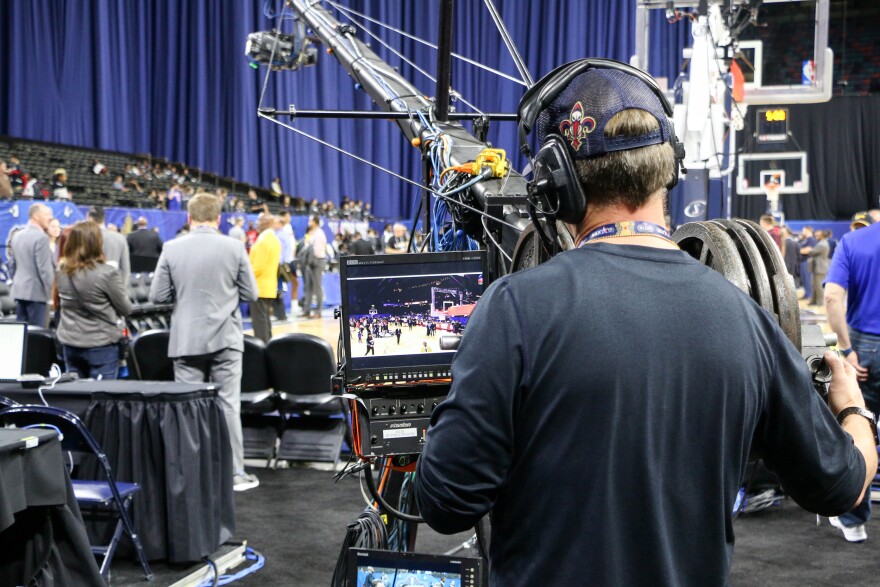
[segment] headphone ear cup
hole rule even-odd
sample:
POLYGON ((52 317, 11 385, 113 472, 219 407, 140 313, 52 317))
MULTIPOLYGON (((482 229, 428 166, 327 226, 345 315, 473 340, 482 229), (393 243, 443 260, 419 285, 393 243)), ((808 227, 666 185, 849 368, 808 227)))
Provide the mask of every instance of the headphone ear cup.
POLYGON ((678 140, 674 133, 670 138, 669 143, 673 149, 674 157, 674 161, 670 183, 666 187, 667 191, 669 191, 679 183, 679 173, 687 173, 687 169, 683 165, 683 161, 685 157, 685 153, 684 144, 678 140))
POLYGON ((587 209, 587 200, 586 195, 577 177, 576 170, 563 141, 559 136, 549 135, 534 159, 534 173, 535 191, 539 194, 545 196, 550 204, 551 208, 557 208, 556 216, 558 220, 569 223, 577 223, 582 219, 587 209))

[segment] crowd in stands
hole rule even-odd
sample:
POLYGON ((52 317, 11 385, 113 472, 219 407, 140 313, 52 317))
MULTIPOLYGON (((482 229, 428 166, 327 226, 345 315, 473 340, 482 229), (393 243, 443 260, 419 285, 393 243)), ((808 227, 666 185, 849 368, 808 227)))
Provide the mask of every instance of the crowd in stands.
POLYGON ((145 156, 90 151, 72 147, 16 140, 0 141, 0 199, 51 200, 67 200, 86 205, 148 208, 175 211, 185 210, 187 202, 198 192, 210 192, 221 198, 224 212, 255 213, 271 212, 277 214, 285 211, 298 215, 318 215, 328 218, 344 220, 369 220, 373 218, 370 204, 344 197, 338 206, 332 201, 321 202, 287 194, 283 190, 279 176, 273 179, 270 190, 217 177, 178 163, 171 163, 145 156))

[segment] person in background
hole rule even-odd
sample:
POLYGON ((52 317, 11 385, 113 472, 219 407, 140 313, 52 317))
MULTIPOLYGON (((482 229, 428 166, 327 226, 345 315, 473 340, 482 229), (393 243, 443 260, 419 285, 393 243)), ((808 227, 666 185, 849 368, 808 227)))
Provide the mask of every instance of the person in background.
POLYGON ((253 222, 248 222, 248 229, 245 234, 246 234, 246 249, 249 251, 256 241, 259 235, 259 233, 255 227, 253 222))
POLYGON ((762 229, 763 229, 769 234, 776 244, 780 251, 782 250, 782 237, 780 229, 772 215, 766 214, 760 217, 759 223, 762 229))
POLYGON ((75 373, 81 377, 100 379, 116 379, 118 370, 119 344, 123 329, 120 320, 131 313, 131 305, 127 291, 118 271, 104 262, 102 235, 99 225, 91 221, 82 221, 74 224, 67 236, 56 277, 60 309, 60 317, 57 329, 57 337, 62 346, 63 356, 67 371, 75 373))
POLYGON ((46 231, 53 216, 51 208, 43 204, 37 203, 30 206, 28 213, 28 223, 24 229, 15 234, 10 245, 14 262, 13 278, 11 294, 16 303, 16 319, 41 328, 46 328, 48 318, 47 305, 50 299, 54 281, 54 263, 46 231))
POLYGON ((800 247, 790 227, 785 225, 782 229, 783 241, 783 255, 786 268, 789 274, 794 278, 796 286, 800 286, 799 257, 799 253, 800 247))
MULTIPOLYGON (((856 371, 858 382, 868 409, 877 414, 880 409, 880 224, 861 223, 841 238, 827 273, 824 293, 828 323, 832 330, 837 334, 839 351, 856 371)), ((845 539, 850 542, 861 542, 867 539, 865 524, 870 518, 871 510, 870 499, 866 498, 851 511, 830 520, 833 525, 841 530, 845 539)))
POLYGON ((280 177, 275 177, 272 181, 271 186, 271 192, 277 196, 282 196, 283 192, 280 181, 280 177))
POLYGON ((127 239, 116 230, 112 230, 109 226, 105 226, 105 209, 101 206, 92 206, 87 213, 87 217, 100 227, 103 242, 102 249, 105 263, 119 270, 123 285, 128 289, 131 271, 129 247, 127 239))
POLYGON ((97 158, 92 160, 91 172, 96 175, 106 174, 108 170, 107 170, 106 166, 101 163, 97 158))
POLYGON ((222 203, 212 194, 199 193, 188 202, 188 221, 191 227, 190 234, 168 242, 159 260, 151 286, 149 298, 152 303, 174 303, 167 355, 173 359, 175 381, 187 383, 217 382, 220 386, 218 397, 227 424, 233 467, 233 490, 242 491, 259 486, 258 478, 245 471, 240 413, 240 402, 244 341, 239 304, 255 301, 257 294, 257 285, 242 244, 221 234, 218 230, 222 203))
POLYGON ((67 187, 68 177, 65 169, 61 168, 55 170, 52 185, 52 190, 53 198, 59 200, 70 200, 72 199, 67 187))
POLYGON ((360 232, 356 232, 354 235, 354 239, 349 248, 349 254, 354 255, 367 255, 374 254, 374 250, 372 245, 368 240, 364 239, 360 232))
POLYGON ((264 201, 259 198, 255 190, 249 189, 247 196, 247 200, 246 204, 248 212, 253 214, 268 213, 268 207, 264 201))
POLYGON ((113 181, 111 185, 112 189, 124 192, 128 191, 128 188, 125 187, 124 179, 123 175, 119 174, 115 176, 113 181))
POLYGON ((26 180, 26 173, 20 161, 19 157, 15 154, 11 154, 9 159, 8 174, 14 192, 23 188, 26 180))
POLYGON ((816 244, 807 251, 808 261, 812 282, 812 295, 810 299, 809 305, 820 307, 824 305, 824 297, 823 282, 828 271, 829 263, 830 249, 826 234, 824 230, 815 231, 816 244))
POLYGON ((277 217, 276 226, 276 235, 279 239, 282 248, 281 261, 279 268, 279 291, 275 306, 280 320, 286 320, 287 314, 284 304, 284 289, 289 288, 291 300, 291 313, 298 313, 298 281, 296 275, 296 264, 295 260, 296 248, 296 239, 291 223, 290 212, 285 210, 277 217))
POLYGON ((323 299, 322 281, 324 268, 326 264, 327 246, 326 236, 321 226, 320 216, 312 215, 309 220, 307 233, 305 237, 307 247, 311 247, 312 252, 310 264, 301 267, 304 276, 305 286, 305 293, 301 316, 305 318, 321 318, 323 299), (316 310, 312 313, 312 303, 316 303, 316 310))
POLYGON ((800 257, 800 268, 801 282, 804 289, 804 295, 802 299, 812 299, 812 279, 808 263, 809 258, 807 253, 816 243, 812 226, 804 226, 799 237, 800 257))
POLYGON ((234 220, 233 226, 228 230, 228 236, 233 238, 243 243, 243 244, 247 242, 247 237, 245 231, 243 227, 244 223, 244 217, 240 216, 236 216, 234 220))
POLYGON ((871 225, 875 223, 873 216, 868 212, 858 212, 854 214, 851 220, 850 230, 853 231, 864 228, 871 225))
MULTIPOLYGON (((407 252, 407 247, 408 237, 406 228, 403 224, 396 223, 393 227, 392 237, 386 238, 384 245, 384 252, 387 254, 401 254, 407 252)), ((387 234, 387 225, 386 227, 386 236, 387 234)))
POLYGON ((183 201, 183 193, 178 182, 174 182, 168 190, 166 197, 166 205, 168 211, 179 211, 182 209, 183 201))
POLYGON ((250 306, 254 336, 267 343, 272 338, 271 325, 272 308, 277 296, 279 266, 281 258, 281 244, 274 231, 275 219, 271 214, 262 214, 257 221, 257 228, 259 235, 249 253, 250 262, 256 279, 258 294, 257 298, 250 306))
POLYGON ((8 171, 7 163, 4 161, 0 161, 0 199, 11 199, 13 195, 13 190, 8 171))
POLYGON ((60 249, 58 245, 58 240, 61 233, 61 227, 59 219, 53 217, 49 222, 46 232, 49 238, 49 245, 53 261, 56 265, 60 255, 60 249))
POLYGON ((149 271, 153 271, 163 248, 162 240, 156 232, 148 228, 148 220, 144 217, 139 217, 136 222, 136 230, 127 235, 127 239, 131 261, 131 265, 136 272, 149 271))
MULTIPOLYGON (((116 224, 112 223, 110 223, 106 225, 107 230, 110 232, 119 234, 119 228, 116 224)), ((127 247, 127 243, 126 241, 126 245, 127 247)))
POLYGON ((876 223, 880 222, 880 209, 870 209, 869 211, 868 209, 868 214, 871 218, 872 219, 872 223, 876 223))

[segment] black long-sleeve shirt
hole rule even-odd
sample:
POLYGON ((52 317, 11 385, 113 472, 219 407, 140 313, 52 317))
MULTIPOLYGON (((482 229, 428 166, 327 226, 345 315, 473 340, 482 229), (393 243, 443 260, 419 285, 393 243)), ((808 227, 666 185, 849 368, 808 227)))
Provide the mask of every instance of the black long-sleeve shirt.
POLYGON ((678 251, 597 243, 560 255, 539 267, 500 279, 476 305, 452 368, 454 384, 448 399, 435 410, 418 467, 415 498, 428 525, 445 534, 466 530, 492 509, 491 585, 523 585, 725 585, 729 573, 734 539, 731 513, 751 449, 762 455, 788 494, 807 510, 833 516, 848 511, 860 494, 865 476, 865 462, 813 389, 804 360, 767 313, 717 273, 678 251))

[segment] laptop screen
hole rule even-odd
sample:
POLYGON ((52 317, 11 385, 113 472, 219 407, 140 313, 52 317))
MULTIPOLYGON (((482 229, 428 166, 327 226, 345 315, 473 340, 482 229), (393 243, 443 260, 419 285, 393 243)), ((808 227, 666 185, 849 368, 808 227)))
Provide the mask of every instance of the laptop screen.
POLYGON ((24 370, 26 342, 27 324, 22 322, 0 322, 0 379, 15 379, 21 376, 24 370))

